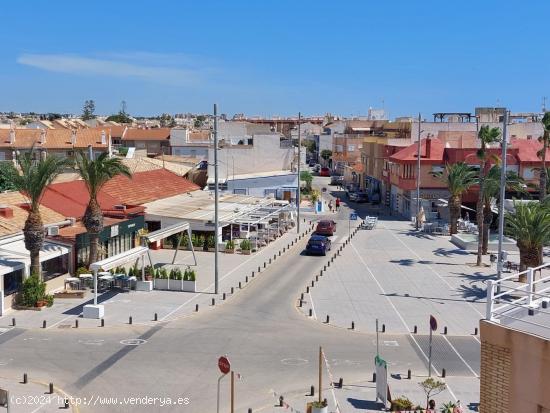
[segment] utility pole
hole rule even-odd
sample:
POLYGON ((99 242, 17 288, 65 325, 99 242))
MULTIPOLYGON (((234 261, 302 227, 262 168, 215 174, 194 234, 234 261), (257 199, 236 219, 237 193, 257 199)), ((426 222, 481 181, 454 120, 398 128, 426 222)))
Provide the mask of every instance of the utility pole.
POLYGON ((421 115, 419 112, 418 117, 418 133, 417 152, 417 156, 416 189, 416 196, 417 200, 416 205, 416 215, 415 226, 416 230, 420 230, 420 223, 419 223, 421 203, 420 198, 420 182, 421 160, 421 115))
POLYGON ((319 385, 318 396, 318 400, 321 404, 322 400, 322 362, 323 354, 322 347, 319 347, 319 385))
POLYGON ((235 389, 235 384, 234 371, 231 371, 231 407, 230 412, 233 413, 234 413, 234 409, 235 389))
POLYGON ((297 232, 300 233, 300 204, 301 200, 300 185, 301 163, 301 132, 300 128, 301 118, 301 112, 299 112, 298 117, 298 165, 297 169, 298 179, 297 204, 297 232))
POLYGON ((214 168, 215 200, 214 222, 215 228, 215 260, 214 264, 215 290, 215 294, 218 294, 219 290, 218 279, 218 266, 219 244, 218 240, 219 232, 219 195, 218 158, 218 147, 217 124, 217 104, 214 104, 214 168))
MULTIPOLYGON (((501 169, 500 186, 499 218, 498 241, 497 275, 497 279, 501 280, 503 263, 503 252, 502 248, 503 244, 504 220, 504 209, 506 186, 507 170, 507 134, 508 110, 505 108, 503 119, 503 128, 502 151, 501 159, 502 159, 501 169)), ((497 293, 500 293, 500 284, 497 284, 497 293)))

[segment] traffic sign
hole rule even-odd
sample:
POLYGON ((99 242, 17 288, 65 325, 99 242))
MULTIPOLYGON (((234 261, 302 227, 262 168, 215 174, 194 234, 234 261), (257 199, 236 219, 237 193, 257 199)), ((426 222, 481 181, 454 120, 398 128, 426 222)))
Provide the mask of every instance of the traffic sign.
POLYGON ((220 370, 223 374, 227 374, 230 372, 231 368, 230 362, 226 356, 221 356, 218 360, 218 366, 220 370))
POLYGON ((358 217, 357 213, 350 213, 349 220, 357 220, 358 218, 358 217))
POLYGON ((431 315, 430 316, 430 327, 432 331, 436 331, 437 329, 437 321, 435 317, 431 315))

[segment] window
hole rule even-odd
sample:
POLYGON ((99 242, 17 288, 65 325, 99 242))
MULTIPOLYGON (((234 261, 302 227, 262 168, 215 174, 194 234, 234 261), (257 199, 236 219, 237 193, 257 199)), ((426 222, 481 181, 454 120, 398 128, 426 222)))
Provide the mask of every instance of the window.
POLYGON ((244 189, 235 188, 234 190, 233 188, 233 193, 236 194, 245 195, 247 194, 247 190, 246 188, 244 189))
POLYGON ((15 293, 20 290, 19 289, 22 283, 23 279, 23 271, 24 270, 20 269, 4 275, 4 297, 15 293))
POLYGON ((67 273, 68 271, 68 254, 67 254, 42 262, 42 272, 44 281, 47 281, 67 273))
POLYGON ((348 152, 352 152, 355 151, 355 145, 348 145, 348 152))

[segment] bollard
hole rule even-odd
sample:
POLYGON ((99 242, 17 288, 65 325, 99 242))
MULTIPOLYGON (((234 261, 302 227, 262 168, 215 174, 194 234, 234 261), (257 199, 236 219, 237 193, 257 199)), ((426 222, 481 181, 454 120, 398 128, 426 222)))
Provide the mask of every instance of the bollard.
POLYGON ((21 383, 26 384, 28 383, 28 377, 27 373, 24 373, 23 376, 23 382, 21 383))
POLYGON ((133 319, 132 316, 129 316, 129 322, 127 322, 131 325, 133 323, 133 319))
POLYGON ((211 302, 212 306, 215 306, 215 298, 212 298, 211 302))
POLYGON ((310 307, 309 312, 309 316, 312 317, 312 310, 310 307))
POLYGON ((415 324, 413 332, 415 334, 417 334, 418 330, 417 326, 415 324))
POLYGON ((253 413, 252 408, 248 408, 248 413, 252 413, 252 411, 253 413))
POLYGON ((222 300, 226 300, 226 294, 224 291, 222 298, 222 300))
POLYGON ((302 302, 303 302, 301 298, 299 301, 299 307, 302 307, 302 302))
POLYGON ((279 250, 278 255, 281 256, 281 251, 280 252, 279 250))
POLYGON ((330 319, 328 314, 326 317, 326 323, 329 324, 330 319))
POLYGON ((312 287, 314 287, 314 282, 312 279, 311 286, 312 287))
POLYGON ((249 279, 248 276, 245 276, 245 283, 248 283, 249 279))
POLYGON ((323 276, 323 270, 320 270, 320 274, 318 275, 323 276))
POLYGON ((327 264, 328 267, 330 267, 330 260, 327 264))
MULTIPOLYGON (((276 257, 276 254, 274 254, 273 258, 275 261, 276 257)), ((280 252, 279 253, 280 255, 280 252)))
POLYGON ((326 264, 323 269, 325 272, 327 268, 326 264))
POLYGON ((43 320, 43 328, 45 329, 47 325, 47 324, 46 320, 43 320))
POLYGON ((544 309, 548 308, 548 301, 542 301, 542 308, 544 309))
POLYGON ((314 396, 315 393, 314 392, 315 389, 313 385, 311 385, 310 388, 310 394, 308 395, 313 396, 314 396))
POLYGON ((266 268, 266 262, 264 261, 263 267, 266 268))
POLYGON ((303 300, 304 298, 304 293, 301 293, 300 300, 303 300))
POLYGON ((269 258, 269 264, 273 263, 272 262, 271 258, 269 258))
POLYGON ((239 281, 238 288, 241 289, 242 287, 241 281, 239 281))
POLYGON ((234 294, 234 287, 231 287, 231 294, 234 294))
POLYGON ((475 327, 474 331, 474 335, 478 335, 478 327, 475 327))
POLYGON ((353 320, 351 323, 351 330, 354 330, 355 328, 355 324, 353 320))
POLYGON ((196 304, 195 311, 198 312, 199 310, 199 304, 196 304))
POLYGON ((75 319, 75 328, 78 328, 79 326, 79 320, 77 319, 75 319))
POLYGON ((319 279, 319 275, 316 275, 315 281, 317 282, 319 279))
POLYGON ((534 309, 529 309, 528 311, 528 315, 530 316, 534 316, 534 309))
POLYGON ((53 394, 54 392, 54 387, 53 383, 49 383, 49 394, 53 394))
POLYGON ((154 313, 154 321, 158 321, 158 314, 156 313, 154 313))
POLYGON ((446 370, 444 367, 442 370, 441 377, 444 378, 446 377, 446 370))
POLYGON ((372 381, 374 384, 376 381, 376 374, 374 371, 372 381))
POLYGON ((343 387, 343 378, 340 378, 338 384, 338 386, 341 390, 343 387))
POLYGON ((383 325, 382 323, 382 331, 380 332, 385 333, 386 328, 384 323, 383 325))
POLYGON ((14 318, 12 318, 12 326, 15 327, 16 325, 16 319, 14 318))
POLYGON ((447 335, 447 330, 448 332, 447 327, 446 325, 444 328, 444 330, 443 334, 446 335, 447 335))
POLYGON ((65 398, 64 401, 64 409, 69 409, 70 405, 69 403, 69 399, 67 398, 65 398))
POLYGON ((105 321, 102 317, 101 322, 101 327, 104 327, 105 325, 105 321))
POLYGON ((306 289, 306 293, 309 293, 309 286, 307 286, 306 289))
POLYGON ((283 395, 282 397, 281 395, 279 398, 279 407, 283 407, 284 399, 283 395))
POLYGON ((258 267, 258 273, 262 272, 261 271, 261 269, 259 265, 258 267))
POLYGON ((410 381, 411 377, 411 371, 412 370, 408 369, 407 374, 407 379, 409 379, 410 381))
POLYGON ((255 274, 254 270, 253 272, 252 270, 251 277, 254 278, 255 274))

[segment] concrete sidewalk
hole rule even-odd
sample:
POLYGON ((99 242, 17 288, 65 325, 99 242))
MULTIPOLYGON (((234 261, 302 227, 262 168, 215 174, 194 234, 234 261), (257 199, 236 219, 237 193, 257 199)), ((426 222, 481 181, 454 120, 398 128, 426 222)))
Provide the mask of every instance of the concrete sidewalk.
MULTIPOLYGON (((98 301, 105 306, 104 327, 128 325, 132 316, 132 324, 153 324, 156 313, 158 322, 167 321, 194 314, 198 304, 200 312, 212 307, 212 298, 217 306, 223 303, 223 294, 226 293, 226 301, 231 299, 231 288, 236 295, 239 290, 239 281, 243 289, 248 282, 253 282, 252 271, 258 278, 281 255, 287 252, 295 246, 298 236, 295 229, 284 234, 259 251, 248 256, 239 254, 220 254, 219 263, 219 295, 214 295, 214 254, 209 252, 196 252, 198 265, 194 268, 197 273, 197 293, 185 292, 163 291, 156 290, 149 292, 110 290, 99 295, 98 301)), ((41 311, 24 311, 12 310, 0 319, 0 328, 12 328, 12 318, 16 319, 16 328, 42 328, 45 320, 47 329, 56 329, 75 328, 78 321, 78 328, 97 328, 100 324, 100 320, 84 319, 80 316, 84 305, 93 302, 93 293, 88 289, 85 299, 56 299, 54 305, 41 311)), ((173 250, 152 251, 154 263, 171 263, 173 250)), ((182 266, 193 265, 193 258, 189 251, 181 251, 175 264, 182 266)), ((312 231, 314 225, 308 221, 301 225, 301 236, 312 231)))

